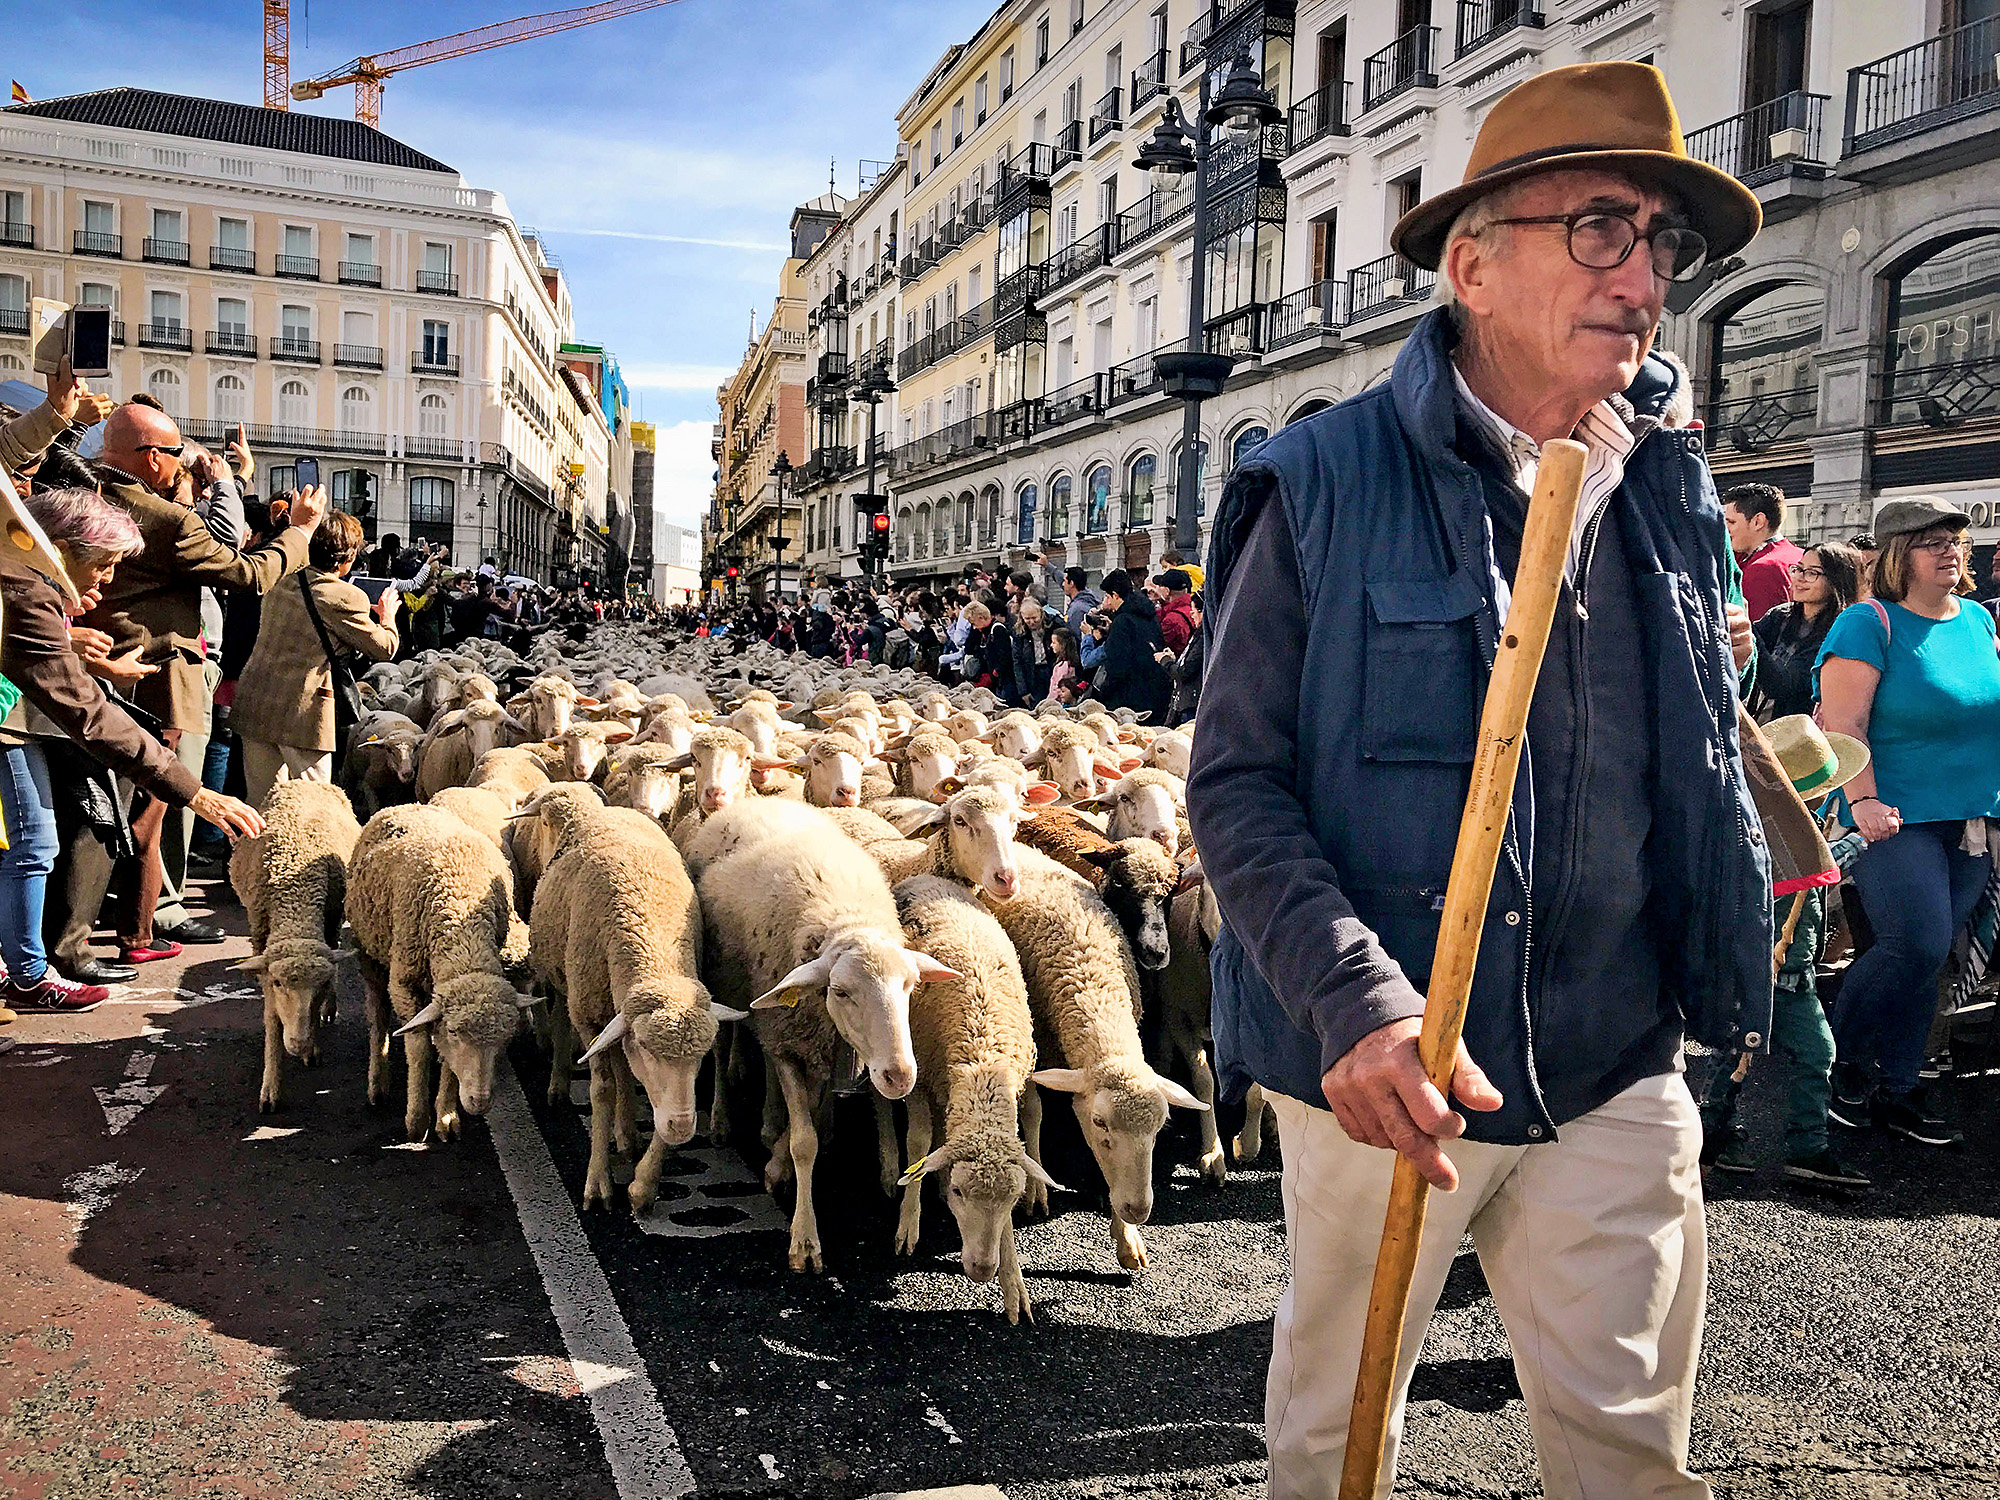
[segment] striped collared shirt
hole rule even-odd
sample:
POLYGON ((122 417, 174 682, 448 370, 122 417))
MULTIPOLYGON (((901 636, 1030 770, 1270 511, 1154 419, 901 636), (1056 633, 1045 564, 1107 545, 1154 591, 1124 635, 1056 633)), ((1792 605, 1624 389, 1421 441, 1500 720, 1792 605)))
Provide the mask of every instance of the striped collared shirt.
MULTIPOLYGON (((1587 457, 1581 494, 1566 563, 1566 577, 1574 584, 1585 537, 1591 526, 1623 479, 1627 459, 1642 438, 1658 423, 1652 418, 1638 417, 1628 422, 1607 399, 1586 412, 1571 436, 1586 446, 1587 457)), ((1532 495, 1540 461, 1540 444, 1490 409, 1475 394, 1454 365, 1456 389, 1463 408, 1485 432, 1512 469, 1512 480, 1525 497, 1532 495)))

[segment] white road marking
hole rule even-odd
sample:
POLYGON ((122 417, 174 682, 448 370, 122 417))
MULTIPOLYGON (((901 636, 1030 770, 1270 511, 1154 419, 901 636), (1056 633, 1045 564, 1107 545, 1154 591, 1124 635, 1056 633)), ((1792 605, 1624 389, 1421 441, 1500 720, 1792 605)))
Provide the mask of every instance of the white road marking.
POLYGON ((502 1058, 488 1112, 489 1130, 529 1247, 538 1268, 576 1377, 588 1395, 620 1500, 679 1500, 694 1493, 696 1481, 665 1414, 604 1274, 592 1252, 569 1195, 556 1170, 514 1072, 502 1058))
POLYGON ((77 1172, 64 1180, 63 1191, 72 1199, 68 1212, 73 1232, 80 1241, 84 1229, 90 1219, 109 1204, 117 1189, 136 1180, 143 1174, 144 1168, 126 1169, 114 1161, 77 1172))
POLYGON ((123 1080, 117 1088, 95 1087, 93 1091, 107 1120, 108 1134, 115 1137, 129 1127, 141 1112, 164 1092, 164 1086, 150 1087, 147 1082, 159 1055, 157 1040, 165 1035, 162 1029, 148 1025, 141 1034, 141 1043, 128 1060, 123 1080))
POLYGON ((943 1414, 935 1405, 926 1405, 925 1414, 925 1421, 946 1435, 948 1445, 959 1445, 963 1441, 943 1414))
POLYGON ((254 1142, 281 1139, 301 1133, 302 1127, 282 1127, 265 1125, 258 1127, 242 1139, 246 1142, 254 1142))
POLYGON ((782 1471, 777 1468, 775 1456, 770 1454, 759 1454, 759 1460, 764 1469, 767 1478, 774 1481, 783 1479, 785 1477, 782 1471))

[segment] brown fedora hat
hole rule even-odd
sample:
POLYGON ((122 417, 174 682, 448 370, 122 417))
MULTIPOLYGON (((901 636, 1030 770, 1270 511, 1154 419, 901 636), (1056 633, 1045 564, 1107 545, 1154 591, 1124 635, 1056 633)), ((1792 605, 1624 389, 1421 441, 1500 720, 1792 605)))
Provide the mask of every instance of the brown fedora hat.
POLYGON ((1498 187, 1550 170, 1601 170, 1628 174, 1642 183, 1659 183, 1684 199, 1696 228, 1708 239, 1711 260, 1740 251, 1762 227, 1761 207, 1754 193, 1729 174, 1689 156, 1678 117, 1661 72, 1650 64, 1607 62, 1560 67, 1518 84, 1496 103, 1481 126, 1461 185, 1421 202, 1397 223, 1391 237, 1392 248, 1423 269, 1437 269, 1451 224, 1465 207, 1498 187))

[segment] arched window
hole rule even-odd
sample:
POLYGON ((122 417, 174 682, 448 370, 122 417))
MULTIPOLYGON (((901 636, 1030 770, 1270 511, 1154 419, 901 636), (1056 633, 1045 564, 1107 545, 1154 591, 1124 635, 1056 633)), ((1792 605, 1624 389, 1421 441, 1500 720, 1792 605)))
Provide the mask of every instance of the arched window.
POLYGON ((1757 452, 1789 437, 1802 438, 1814 424, 1817 408, 1816 355, 1821 336, 1823 292, 1806 284, 1786 284, 1763 289, 1711 324, 1712 378, 1708 426, 1739 452, 1757 452))
POLYGON ((342 390, 339 408, 339 424, 342 431, 363 432, 372 431, 372 400, 370 392, 366 388, 354 386, 342 390))
POLYGON ((1973 416, 2000 413, 2000 392, 1993 381, 1997 314, 2000 310, 2000 234, 1989 233, 1935 247, 1891 283, 1886 383, 1880 421, 1893 426, 1919 422, 1940 428, 1955 426, 1973 416))
POLYGON ((998 546, 1001 538, 1001 491, 997 485, 989 485, 981 496, 980 546, 998 546))
POLYGON ((167 413, 177 419, 185 415, 184 388, 179 374, 172 369, 160 368, 150 372, 147 383, 148 391, 167 413))
POLYGON ((1051 481, 1049 536, 1062 537, 1069 533, 1072 492, 1072 479, 1066 475, 1060 475, 1051 481))
POLYGON ((446 435, 448 424, 448 412, 445 398, 440 394, 433 392, 423 396, 418 403, 418 429, 420 435, 430 437, 442 437, 446 435))
POLYGON ((211 414, 215 420, 223 422, 242 422, 248 416, 247 387, 240 377, 233 374, 224 374, 216 379, 211 414))
POLYGON ((1239 430, 1230 446, 1230 469, 1232 473, 1254 449, 1269 437, 1268 429, 1262 425, 1253 423, 1239 430))
POLYGON ((1157 472, 1157 457, 1149 453, 1135 458, 1128 467, 1127 504, 1127 528, 1143 527, 1152 525, 1154 510, 1154 494, 1157 472))
POLYGON ((15 371, 22 371, 25 367, 21 359, 11 354, 0 354, 0 370, 15 371))
POLYGON ((936 502, 933 514, 933 540, 932 557, 943 557, 949 555, 951 548, 951 522, 954 509, 953 501, 947 497, 936 502))
POLYGON ((409 480, 409 529, 411 539, 435 542, 449 550, 452 546, 455 502, 455 490, 452 480, 433 476, 416 476, 409 480))
POLYGON ((310 426, 310 396, 305 383, 295 380, 287 380, 281 386, 278 393, 278 422, 281 427, 298 429, 310 426))
POLYGON ((955 542, 956 550, 963 552, 971 549, 974 544, 973 534, 974 498, 969 492, 960 497, 957 509, 957 523, 955 527, 955 542))
MULTIPOLYGON (((1205 483, 1209 444, 1203 439, 1197 446, 1198 475, 1197 490, 1197 515, 1205 512, 1205 483)), ((1180 482, 1180 444, 1176 444, 1169 456, 1172 493, 1178 498, 1180 482)))
POLYGON ((1017 492, 1016 501, 1017 529, 1017 545, 1030 546, 1035 542, 1038 504, 1038 489, 1033 481, 1022 483, 1017 492))
POLYGON ((1101 464, 1091 471, 1086 480, 1086 497, 1085 530, 1093 535, 1108 530, 1110 501, 1113 481, 1111 467, 1107 464, 1101 464))
POLYGON ((911 510, 907 507, 898 513, 895 546, 895 558, 897 562, 907 561, 911 557, 913 538, 913 515, 911 510))
POLYGON ((1322 398, 1312 398, 1301 404, 1287 420, 1287 426, 1330 408, 1331 402, 1322 398))
POLYGON ((916 558, 926 558, 929 554, 931 527, 931 506, 927 502, 918 506, 915 519, 914 554, 916 558))

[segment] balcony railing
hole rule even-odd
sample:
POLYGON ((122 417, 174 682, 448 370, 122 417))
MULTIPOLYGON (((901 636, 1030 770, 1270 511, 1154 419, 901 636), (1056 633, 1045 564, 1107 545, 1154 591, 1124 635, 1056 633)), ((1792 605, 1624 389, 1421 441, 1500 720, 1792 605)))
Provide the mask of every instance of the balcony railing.
POLYGON ((255 358, 257 350, 257 337, 243 330, 214 330, 207 333, 205 343, 206 352, 211 355, 230 355, 255 358))
POLYGON ((183 241, 147 237, 142 242, 142 259, 152 263, 187 266, 191 261, 191 246, 183 241))
POLYGON ((1795 91, 1688 134, 1686 141, 1689 154, 1751 185, 1772 179, 1793 164, 1824 164, 1823 137, 1824 108, 1829 96, 1795 91))
POLYGON ((315 257, 286 255, 275 256, 274 274, 282 278, 318 281, 319 277, 319 259, 315 257))
POLYGON ((1063 125, 1057 134, 1053 148, 1053 168, 1058 170, 1070 163, 1080 160, 1083 146, 1083 121, 1077 120, 1063 125))
POLYGON ((1182 185, 1164 192, 1156 188, 1137 204, 1119 216, 1117 240, 1121 252, 1132 248, 1153 234, 1170 226, 1191 215, 1194 201, 1192 173, 1182 185))
POLYGON ((1108 374, 1106 400, 1113 405, 1154 393, 1163 388, 1157 369, 1158 355, 1179 351, 1185 347, 1186 339, 1178 339, 1123 364, 1114 366, 1108 374))
POLYGON ((1208 352, 1226 355, 1235 360, 1242 361, 1256 357, 1264 348, 1264 305, 1251 304, 1223 318, 1211 321, 1205 329, 1205 342, 1208 352))
POLYGON ((411 372, 417 374, 442 374, 456 376, 460 374, 460 356, 439 351, 429 351, 417 350, 411 354, 411 372))
POLYGON ((139 325, 138 340, 140 347, 188 352, 192 350, 192 329, 177 322, 148 322, 139 325))
POLYGON ((122 235, 79 230, 73 232, 73 253, 122 259, 122 235))
POLYGON ((461 460, 464 455, 464 445, 462 439, 434 436, 406 436, 403 441, 403 452, 406 457, 453 460, 461 460))
POLYGON ((1750 396, 1712 402, 1708 419, 1710 443, 1718 448, 1725 443, 1736 452, 1750 454, 1761 452, 1785 440, 1803 438, 1815 428, 1817 416, 1817 386, 1785 391, 1758 393, 1750 396))
POLYGON ((333 362, 335 366, 380 370, 384 367, 384 351, 378 346, 361 346, 337 343, 333 346, 333 362))
POLYGON ((1045 183, 1055 169, 1054 148, 1044 143, 1031 143, 1017 152, 1001 168, 998 196, 1002 198, 1021 184, 1045 183))
POLYGON ((417 292, 451 296, 459 296, 459 279, 453 273, 425 270, 419 270, 416 274, 416 288, 417 292))
POLYGON ((1241 184, 1241 179, 1265 161, 1280 161, 1289 154, 1289 120, 1281 120, 1258 130, 1242 135, 1226 130, 1210 149, 1210 189, 1218 194, 1241 184))
POLYGON ((1921 424, 1940 429, 1956 426, 1972 417, 2000 414, 2000 356, 1888 370, 1881 377, 1879 422, 1886 427, 1921 424))
POLYGON ((1849 71, 1844 151, 1848 156, 2000 104, 2000 17, 1988 17, 1849 71))
POLYGON ((208 253, 209 268, 213 270, 238 271, 254 273, 256 269, 256 257, 253 249, 221 246, 211 246, 208 253))
POLYGON ((1048 395, 1042 402, 1042 425, 1052 427, 1101 415, 1105 406, 1106 374, 1100 373, 1087 376, 1048 395))
POLYGON ((379 263, 340 261, 337 270, 338 281, 345 285, 380 287, 382 283, 382 270, 379 263))
POLYGON ((123 346, 127 343, 126 326, 123 320, 113 319, 111 325, 111 340, 113 344, 123 346))
POLYGON ((321 362, 321 345, 320 341, 289 336, 281 336, 271 341, 268 353, 271 358, 297 362, 317 364, 321 362))
POLYGON ((1429 297, 1435 285, 1435 273, 1418 267, 1400 255, 1392 253, 1351 272, 1349 279, 1349 321, 1358 321, 1395 304, 1421 301, 1429 297))
MULTIPOLYGON (((905 348, 897 359, 897 379, 906 379, 957 352, 991 330, 994 320, 994 303, 990 301, 964 314, 949 319, 932 332, 905 348)), ((877 354, 887 360, 886 340, 877 347, 877 354)))
POLYGON ((1098 101, 1090 118, 1089 138, 1092 145, 1109 135, 1122 129, 1123 122, 1122 109, 1124 91, 1120 88, 1113 88, 1098 101))
POLYGON ((1350 85, 1345 79, 1329 83, 1294 105, 1290 113, 1290 149, 1294 152, 1328 136, 1346 136, 1351 133, 1348 118, 1348 93, 1350 85))
POLYGON ((1130 91, 1132 113, 1136 115, 1151 99, 1167 92, 1170 85, 1168 77, 1169 53, 1163 49, 1143 61, 1132 73, 1130 91))
MULTIPOLYGON (((253 448, 287 452, 304 450, 386 457, 387 441, 382 434, 351 431, 334 431, 305 427, 244 423, 245 436, 253 448)), ((204 443, 220 443, 234 436, 239 423, 233 419, 189 418, 177 422, 182 435, 204 443)), ((462 451, 454 444, 453 457, 462 451)))
POLYGON ((1336 329, 1346 321, 1346 279, 1325 279, 1290 294, 1269 306, 1265 321, 1265 349, 1271 352, 1336 329))
POLYGON ((0 224, 0 244, 10 248, 32 249, 34 244, 33 226, 27 223, 8 221, 0 224))
POLYGON ((817 367, 817 378, 822 385, 839 383, 846 380, 850 371, 850 357, 844 352, 833 351, 821 355, 817 367))
POLYGON ((1526 28, 1541 28, 1546 25, 1544 13, 1528 0, 1458 0, 1455 57, 1460 59, 1511 30, 1526 28))
POLYGON ((1367 59, 1364 65, 1364 113, 1407 91, 1422 87, 1437 87, 1438 80, 1435 72, 1438 28, 1433 26, 1418 26, 1405 33, 1387 47, 1367 59))
POLYGON ((994 444, 1002 444, 1024 441, 1043 426, 1041 398, 1033 398, 1012 403, 991 413, 989 420, 989 433, 994 444))
POLYGON ((1055 253, 1049 259, 1045 291, 1051 292, 1091 271, 1107 264, 1118 249, 1117 222, 1113 221, 1098 226, 1055 253))
POLYGON ((24 336, 28 333, 30 316, 28 309, 24 308, 0 307, 0 335, 24 336))

